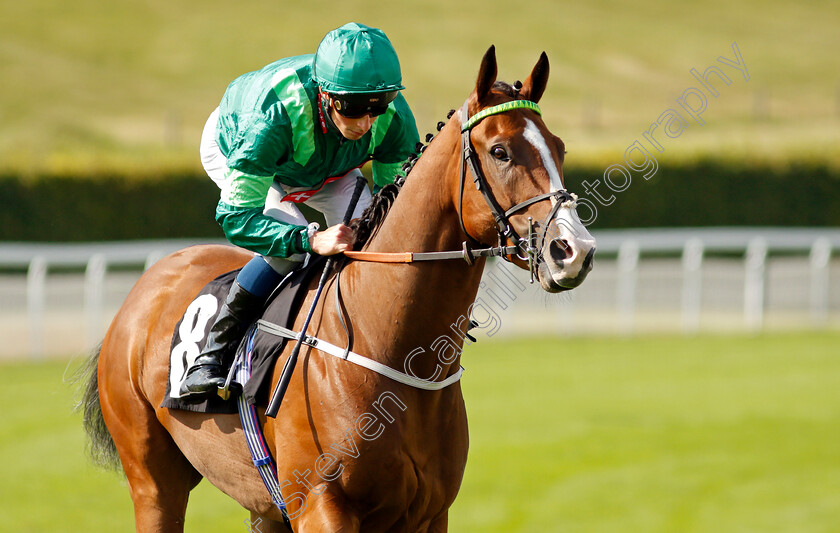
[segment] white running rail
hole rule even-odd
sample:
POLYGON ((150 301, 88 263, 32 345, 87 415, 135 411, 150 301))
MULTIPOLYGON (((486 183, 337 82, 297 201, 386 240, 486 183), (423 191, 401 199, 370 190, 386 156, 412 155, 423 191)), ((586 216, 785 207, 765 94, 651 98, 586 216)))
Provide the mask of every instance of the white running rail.
MULTIPOLYGON (((704 309, 704 292, 711 288, 703 279, 710 260, 721 255, 743 261, 741 329, 757 331, 765 327, 765 314, 767 307, 768 261, 775 257, 800 257, 808 263, 801 276, 808 279, 806 293, 809 301, 808 318, 811 327, 823 327, 829 324, 832 313, 840 307, 832 298, 832 275, 832 254, 840 250, 840 228, 679 228, 659 229, 596 230, 592 232, 597 240, 596 266, 590 278, 564 302, 571 308, 582 307, 589 292, 598 290, 599 264, 614 268, 614 333, 630 333, 638 330, 639 300, 645 295, 639 272, 649 257, 668 257, 677 262, 675 274, 681 277, 681 287, 668 290, 680 301, 676 310, 682 332, 693 333, 701 329, 701 314, 704 309)), ((0 293, 5 312, 25 316, 28 327, 28 353, 33 357, 43 357, 46 351, 44 340, 49 332, 45 324, 45 316, 48 312, 48 279, 52 272, 76 271, 83 279, 83 300, 79 314, 84 317, 85 346, 93 347, 101 340, 103 321, 107 319, 105 305, 105 285, 110 273, 116 270, 145 270, 166 254, 199 243, 191 240, 164 240, 100 243, 58 244, 24 243, 0 243, 0 274, 25 280, 26 313, 10 310, 5 304, 6 296, 0 293)), ((488 273, 503 266, 489 264, 488 273)), ((526 279, 523 273, 513 270, 516 276, 526 279)))

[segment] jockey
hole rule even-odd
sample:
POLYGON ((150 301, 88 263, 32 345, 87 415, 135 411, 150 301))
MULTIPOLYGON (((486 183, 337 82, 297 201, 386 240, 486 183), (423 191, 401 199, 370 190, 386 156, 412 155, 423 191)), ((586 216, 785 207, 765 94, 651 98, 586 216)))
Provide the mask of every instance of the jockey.
MULTIPOLYGON (((419 140, 414 117, 400 90, 404 89, 398 58, 392 45, 382 30, 351 22, 326 34, 315 54, 285 58, 236 79, 229 85, 218 108, 210 115, 203 132, 200 149, 203 168, 222 190, 215 217, 230 242, 257 253, 240 271, 208 335, 205 346, 181 384, 180 397, 187 401, 201 401, 223 387, 235 346, 245 327, 257 317, 269 296, 283 278, 304 260, 307 253, 330 256, 351 248, 354 238, 351 230, 341 223, 363 164, 371 160, 375 191, 394 180, 419 140), (328 228, 319 232, 318 224, 309 224, 295 205, 302 202, 323 214, 328 228)), ((352 217, 357 218, 370 202, 372 194, 365 188, 352 217)))

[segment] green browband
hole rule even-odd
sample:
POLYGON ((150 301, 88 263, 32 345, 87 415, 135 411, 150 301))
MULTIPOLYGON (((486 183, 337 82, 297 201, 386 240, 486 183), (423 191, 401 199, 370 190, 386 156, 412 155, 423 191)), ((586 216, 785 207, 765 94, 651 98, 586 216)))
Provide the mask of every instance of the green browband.
POLYGON ((539 106, 534 102, 527 100, 515 100, 484 109, 468 119, 466 123, 462 126, 461 131, 466 131, 470 129, 483 119, 488 116, 520 108, 529 109, 541 114, 539 106))

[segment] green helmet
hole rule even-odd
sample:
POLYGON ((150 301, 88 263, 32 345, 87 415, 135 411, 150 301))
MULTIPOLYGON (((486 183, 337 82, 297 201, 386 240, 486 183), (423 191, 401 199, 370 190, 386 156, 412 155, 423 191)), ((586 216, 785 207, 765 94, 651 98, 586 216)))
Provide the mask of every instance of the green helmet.
POLYGON ((405 88, 402 84, 401 73, 398 57, 390 41, 381 30, 356 23, 349 23, 328 33, 319 45, 313 61, 313 77, 325 92, 335 94, 364 93, 377 93, 401 90, 405 88))

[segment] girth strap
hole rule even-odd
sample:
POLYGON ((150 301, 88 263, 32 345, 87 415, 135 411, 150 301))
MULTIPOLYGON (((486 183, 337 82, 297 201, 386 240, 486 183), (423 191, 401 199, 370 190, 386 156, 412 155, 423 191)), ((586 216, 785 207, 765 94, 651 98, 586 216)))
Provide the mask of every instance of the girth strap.
MULTIPOLYGON (((366 368, 400 383, 423 390, 434 391, 443 389, 460 380, 465 368, 460 367, 458 371, 444 380, 439 382, 425 380, 403 373, 376 361, 339 347, 320 339, 311 336, 305 335, 302 342, 306 345, 333 356, 366 368)), ((296 340, 300 337, 300 333, 264 320, 258 320, 257 325, 258 329, 270 334, 289 339, 296 340)))

